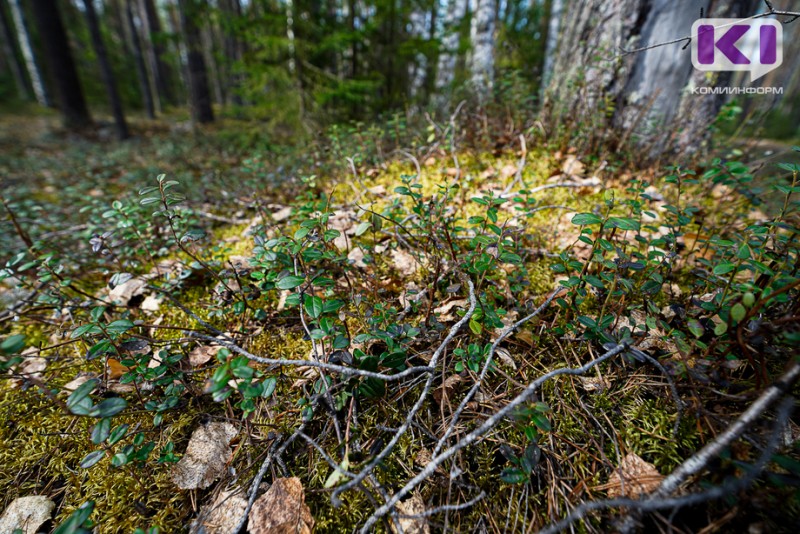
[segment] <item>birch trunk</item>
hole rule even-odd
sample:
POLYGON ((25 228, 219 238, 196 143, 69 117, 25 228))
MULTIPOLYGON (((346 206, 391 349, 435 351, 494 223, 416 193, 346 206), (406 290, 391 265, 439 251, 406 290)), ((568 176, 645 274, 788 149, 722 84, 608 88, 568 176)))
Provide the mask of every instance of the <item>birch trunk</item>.
POLYGON ((494 81, 494 56, 495 10, 495 0, 474 0, 474 8, 471 23, 471 30, 470 35, 472 47, 470 62, 470 79, 472 87, 481 103, 487 101, 491 95, 494 81))
POLYGON ((437 67, 435 91, 442 104, 445 103, 453 84, 458 53, 459 35, 457 28, 467 11, 468 0, 450 0, 443 22, 443 31, 437 67))

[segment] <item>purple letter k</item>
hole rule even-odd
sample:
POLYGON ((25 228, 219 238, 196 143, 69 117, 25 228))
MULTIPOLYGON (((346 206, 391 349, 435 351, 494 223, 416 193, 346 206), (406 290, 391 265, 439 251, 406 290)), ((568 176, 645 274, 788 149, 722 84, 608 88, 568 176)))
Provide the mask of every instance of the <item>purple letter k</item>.
POLYGON ((714 26, 708 25, 702 25, 698 27, 698 62, 701 64, 714 64, 715 48, 719 49, 733 64, 750 64, 750 60, 736 47, 736 43, 751 27, 747 25, 733 25, 715 42, 714 26))

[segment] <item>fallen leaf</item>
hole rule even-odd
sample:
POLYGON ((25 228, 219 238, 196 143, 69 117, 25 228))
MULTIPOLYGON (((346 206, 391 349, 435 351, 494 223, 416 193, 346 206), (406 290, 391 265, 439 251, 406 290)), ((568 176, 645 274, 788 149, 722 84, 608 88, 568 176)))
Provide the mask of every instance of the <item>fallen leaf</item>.
POLYGON ((451 399, 457 387, 463 380, 459 374, 453 374, 444 381, 440 387, 433 392, 433 397, 439 404, 444 400, 451 399))
POLYGON ((189 361, 192 367, 200 367, 215 357, 221 348, 221 346, 211 345, 209 346, 196 346, 189 354, 189 361))
POLYGON ((400 249, 393 249, 390 254, 395 268, 402 274, 406 276, 411 276, 415 274, 419 267, 419 262, 409 253, 400 249))
POLYGON ((456 321, 456 313, 451 313, 454 308, 467 310, 469 306, 469 299, 454 299, 434 309, 433 312, 437 315, 440 322, 456 321))
POLYGON ((614 498, 622 496, 626 496, 634 499, 649 493, 658 488, 664 478, 658 471, 653 464, 647 462, 637 455, 630 453, 622 460, 618 469, 613 472, 605 486, 609 498, 614 498))
POLYGON ((505 365, 516 371, 517 367, 508 350, 504 348, 497 348, 495 351, 495 357, 501 362, 505 365))
POLYGON ((569 155, 564 158, 561 166, 561 170, 564 174, 571 175, 576 175, 580 176, 584 174, 585 166, 578 158, 573 155, 569 155))
POLYGON ((137 278, 133 278, 113 288, 109 293, 109 297, 113 300, 123 305, 127 306, 132 299, 143 294, 147 283, 143 280, 137 278))
POLYGON ((15 499, 6 509, 0 519, 0 532, 5 533, 12 533, 19 529, 25 534, 36 534, 40 526, 50 519, 53 511, 55 507, 55 503, 46 496, 27 496, 15 499))
POLYGON ((192 524, 189 534, 228 534, 234 531, 237 526, 244 515, 247 505, 247 500, 235 491, 222 491, 214 500, 212 503, 204 507, 198 517, 192 524))
POLYGON ((73 391, 86 382, 96 376, 92 373, 84 375, 78 376, 74 379, 63 386, 64 390, 73 391))
POLYGON ((124 374, 130 371, 130 368, 121 364, 118 360, 109 357, 107 360, 108 364, 108 378, 111 380, 115 380, 120 378, 124 374))
POLYGON ((254 503, 249 515, 248 530, 251 534, 311 534, 315 522, 308 507, 305 503, 304 490, 298 477, 277 479, 265 494, 258 498, 254 503))
POLYGON ((360 268, 368 267, 364 260, 365 259, 365 255, 363 251, 360 247, 355 247, 349 252, 347 257, 350 263, 360 268))
POLYGON ((185 453, 181 459, 173 468, 171 474, 172 481, 181 489, 204 489, 225 473, 225 466, 232 453, 229 444, 239 431, 230 423, 212 422, 196 429, 191 437, 185 453))
POLYGON ((154 312, 159 310, 162 300, 153 294, 146 296, 140 307, 144 311, 149 311, 154 312))
MULTIPOLYGON (((424 503, 419 495, 416 494, 405 501, 401 502, 396 505, 396 509, 399 515, 398 522, 404 534, 430 534, 430 528, 425 517, 402 517, 423 514, 426 510, 424 503)), ((391 524, 392 532, 399 532, 393 521, 391 524)))

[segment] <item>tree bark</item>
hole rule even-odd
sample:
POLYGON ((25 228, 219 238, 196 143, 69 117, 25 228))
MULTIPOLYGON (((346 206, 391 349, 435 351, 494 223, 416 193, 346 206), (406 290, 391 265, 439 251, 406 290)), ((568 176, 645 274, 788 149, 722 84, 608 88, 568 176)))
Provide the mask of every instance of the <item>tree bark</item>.
POLYGON ((241 83, 241 77, 238 71, 239 67, 238 64, 242 58, 242 45, 236 34, 238 23, 242 15, 240 0, 223 0, 220 4, 224 17, 223 22, 223 42, 226 61, 225 69, 227 80, 226 89, 226 93, 233 104, 238 106, 242 105, 242 100, 238 92, 239 87, 241 83))
POLYGON ((542 88, 546 87, 552 74, 553 67, 559 35, 564 8, 564 0, 550 0, 550 6, 545 48, 545 54, 542 81, 542 88))
POLYGON ((65 126, 71 129, 77 129, 90 125, 91 120, 75 66, 66 33, 57 4, 54 0, 32 0, 31 4, 39 35, 43 45, 47 65, 56 88, 56 93, 65 126))
POLYGON ((94 6, 94 0, 84 0, 85 11, 92 44, 98 59, 101 74, 108 96, 112 114, 114 118, 117 136, 119 140, 124 140, 130 137, 130 136, 116 82, 108 56, 107 50, 103 41, 96 12, 94 6))
POLYGON ((458 55, 459 35, 457 27, 466 13, 468 0, 450 0, 443 23, 443 31, 437 68, 435 91, 440 104, 443 105, 447 103, 454 79, 457 59, 458 55))
POLYGON ((708 138, 708 127, 724 101, 724 95, 692 95, 687 89, 693 85, 724 84, 729 77, 725 72, 710 77, 691 66, 691 52, 683 42, 628 55, 621 51, 662 43, 687 36, 694 20, 700 17, 702 8, 707 17, 745 17, 754 6, 753 2, 709 0, 589 0, 581 3, 570 3, 562 20, 563 24, 543 107, 543 120, 551 128, 577 132, 591 143, 606 143, 617 149, 634 149, 642 162, 655 161, 666 155, 693 153, 703 148, 708 138))
POLYGON ((135 66, 144 108, 148 118, 153 119, 156 117, 154 100, 142 49, 141 40, 135 22, 132 0, 125 0, 125 16, 127 23, 135 66))
POLYGON ((495 4, 494 0, 474 0, 475 6, 472 16, 470 37, 472 48, 470 62, 470 79, 472 87, 481 103, 485 102, 489 99, 494 83, 494 62, 495 4))
POLYGON ((37 102, 43 106, 50 106, 50 101, 33 50, 22 9, 18 0, 9 0, 9 5, 17 32, 18 40, 23 57, 25 61, 27 71, 37 102))
POLYGON ((2 32, 0 39, 2 42, 4 56, 8 63, 19 97, 25 100, 29 100, 32 96, 27 85, 24 73, 24 68, 16 51, 14 34, 4 6, 0 2, 0 24, 2 32))
POLYGON ((160 101, 164 101, 171 105, 177 104, 173 88, 171 72, 164 58, 164 47, 160 40, 162 30, 162 26, 153 0, 141 0, 140 9, 141 19, 145 28, 151 68, 155 86, 160 101))
POLYGON ((187 66, 189 82, 190 104, 193 120, 198 123, 208 123, 214 121, 214 115, 212 110, 207 71, 205 61, 203 57, 203 49, 201 33, 196 20, 200 4, 199 0, 179 0, 180 19, 187 52, 187 66))

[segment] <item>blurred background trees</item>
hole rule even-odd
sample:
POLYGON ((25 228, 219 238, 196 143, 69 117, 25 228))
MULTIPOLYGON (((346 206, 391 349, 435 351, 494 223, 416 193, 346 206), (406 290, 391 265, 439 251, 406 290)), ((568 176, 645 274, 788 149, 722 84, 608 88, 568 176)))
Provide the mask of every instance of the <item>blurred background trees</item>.
MULTIPOLYGON (((195 123, 207 123, 221 116, 248 118, 263 123, 269 131, 297 135, 317 131, 317 126, 344 121, 372 119, 399 112, 412 115, 451 113, 459 101, 469 98, 479 110, 495 105, 534 108, 548 131, 567 130, 577 121, 617 132, 614 142, 656 157, 662 150, 687 150, 688 133, 665 142, 661 135, 667 122, 674 131, 708 125, 725 102, 724 98, 695 99, 687 106, 685 87, 702 79, 693 76, 688 53, 680 44, 622 58, 620 50, 684 36, 701 9, 717 16, 745 16, 759 10, 760 2, 633 0, 570 2, 559 0, 0 0, 0 102, 33 101, 58 108, 70 129, 89 124, 89 107, 98 117, 114 115, 121 136, 122 110, 151 118, 189 113, 195 123)), ((800 108, 796 95, 772 103, 741 101, 738 106, 752 118, 771 114, 797 118, 800 108)), ((797 86, 797 65, 783 65, 769 80, 797 86)), ((799 134, 796 121, 782 121, 779 136, 791 137, 799 134)), ((787 63, 800 61, 790 50, 785 55, 787 63)), ((593 143, 609 140, 589 134, 593 143)), ((704 83, 725 83, 721 77, 704 83)))

